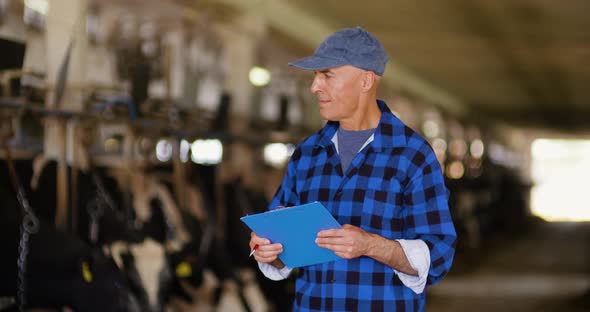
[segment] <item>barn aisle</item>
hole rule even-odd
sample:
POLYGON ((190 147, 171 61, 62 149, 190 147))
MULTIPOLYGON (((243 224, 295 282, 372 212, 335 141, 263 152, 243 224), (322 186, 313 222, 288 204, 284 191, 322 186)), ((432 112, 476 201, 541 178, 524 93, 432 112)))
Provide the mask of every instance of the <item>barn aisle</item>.
POLYGON ((477 255, 470 255, 470 261, 459 258, 456 266, 457 270, 452 272, 438 285, 430 289, 427 304, 427 311, 432 312, 461 311, 476 311, 480 312, 495 311, 533 311, 537 312, 550 311, 590 311, 590 223, 552 223, 538 222, 522 237, 498 239, 486 252, 481 252, 477 255))

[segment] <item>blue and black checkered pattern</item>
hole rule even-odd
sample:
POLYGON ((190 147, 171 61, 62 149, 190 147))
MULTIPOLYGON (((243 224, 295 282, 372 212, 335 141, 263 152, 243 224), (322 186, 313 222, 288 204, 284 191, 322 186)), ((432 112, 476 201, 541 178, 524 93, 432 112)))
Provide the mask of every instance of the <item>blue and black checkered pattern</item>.
MULTIPOLYGON (((377 101, 383 115, 374 135, 374 140, 355 156, 347 172, 342 172, 339 156, 331 140, 339 127, 338 122, 328 122, 325 127, 302 142, 296 149, 290 160, 285 177, 270 205, 271 209, 278 206, 290 206, 319 201, 330 211, 341 224, 351 224, 390 239, 422 239, 430 249, 431 265, 426 285, 432 285, 441 280, 451 267, 456 239, 456 234, 447 205, 448 193, 438 161, 430 145, 418 134, 395 117, 384 102, 377 101)), ((419 295, 403 285, 392 268, 365 256, 350 260, 340 260, 301 268, 296 283, 296 295, 293 311, 423 311, 425 306, 425 292, 419 295)))

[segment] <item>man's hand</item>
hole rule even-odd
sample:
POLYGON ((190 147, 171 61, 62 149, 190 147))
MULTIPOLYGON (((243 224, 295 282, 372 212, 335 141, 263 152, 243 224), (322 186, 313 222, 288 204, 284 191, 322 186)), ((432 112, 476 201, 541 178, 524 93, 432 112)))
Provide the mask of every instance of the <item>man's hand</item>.
POLYGON ((251 250, 257 245, 259 246, 254 253, 254 258, 259 262, 268 263, 280 269, 285 266, 279 258, 278 260, 278 255, 283 252, 283 248, 281 244, 277 243, 271 244, 268 239, 259 237, 253 232, 251 232, 251 238, 249 244, 251 250))
POLYGON ((334 251, 335 254, 346 259, 351 259, 366 255, 367 255, 373 243, 374 239, 373 235, 358 227, 348 224, 344 224, 341 229, 333 229, 320 231, 317 236, 316 243, 321 247, 334 251))
POLYGON ((397 270, 405 273, 418 276, 418 272, 411 266, 399 242, 386 239, 376 234, 369 233, 361 228, 352 225, 346 224, 340 229, 335 229, 320 231, 317 236, 316 243, 321 247, 334 251, 335 254, 345 259, 351 259, 363 256, 368 256, 397 270))

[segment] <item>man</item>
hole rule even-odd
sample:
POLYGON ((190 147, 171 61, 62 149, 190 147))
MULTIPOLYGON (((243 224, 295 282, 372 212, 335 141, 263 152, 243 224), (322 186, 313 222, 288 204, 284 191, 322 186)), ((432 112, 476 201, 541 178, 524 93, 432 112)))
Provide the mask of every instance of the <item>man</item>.
MULTIPOLYGON (((299 144, 292 156, 285 176, 270 205, 270 210, 280 206, 285 207, 320 201, 344 227, 318 232, 316 242, 319 246, 331 250, 343 259, 301 268, 296 281, 296 294, 293 306, 293 311, 422 311, 425 307, 425 287, 441 280, 451 267, 456 239, 456 235, 447 204, 448 194, 438 161, 432 149, 424 139, 394 116, 384 102, 376 99, 377 88, 388 58, 380 42, 364 29, 359 27, 340 30, 328 37, 312 55, 288 64, 316 73, 310 90, 318 96, 320 116, 328 122, 322 129, 299 144)), ((250 247, 259 245, 254 255, 266 277, 277 280, 286 278, 292 269, 283 265, 278 256, 283 251, 282 245, 251 233, 250 247)))

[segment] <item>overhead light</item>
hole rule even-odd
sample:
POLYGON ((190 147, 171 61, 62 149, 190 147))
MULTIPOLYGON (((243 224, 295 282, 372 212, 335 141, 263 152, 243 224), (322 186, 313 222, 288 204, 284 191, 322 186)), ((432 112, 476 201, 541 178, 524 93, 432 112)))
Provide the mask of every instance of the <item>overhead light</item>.
POLYGON ((426 120, 423 125, 423 131, 426 136, 430 138, 433 138, 439 136, 440 132, 440 128, 438 124, 438 123, 433 120, 426 120))
POLYGON ((476 139, 472 141, 470 145, 470 154, 475 158, 480 158, 483 156, 484 150, 484 145, 483 141, 479 139, 476 139))
POLYGON ((25 0, 25 6, 30 9, 40 14, 45 15, 47 14, 49 8, 49 4, 48 0, 25 0))
POLYGON ((185 163, 187 162, 189 158, 190 148, 190 144, 187 140, 183 139, 180 144, 180 158, 181 162, 185 163))
POLYGON ((172 144, 169 141, 165 140, 161 140, 157 143, 156 148, 156 156, 158 160, 162 162, 166 162, 170 160, 172 156, 173 150, 172 144))
POLYGON ((103 148, 105 152, 110 153, 117 153, 120 151, 121 147, 121 142, 119 138, 115 137, 108 137, 103 143, 103 148))
POLYGON ((264 148, 264 159, 266 163, 276 168, 280 168, 284 166, 284 165, 288 160, 294 151, 294 146, 291 144, 276 143, 267 144, 264 148))
POLYGON ((205 165, 213 165, 218 164, 222 161, 223 153, 223 146, 220 140, 214 139, 199 140, 194 141, 191 146, 191 160, 195 163, 205 165))
POLYGON ((269 84, 271 80, 271 74, 269 70, 265 68, 257 66, 255 66, 250 69, 249 74, 249 80, 251 84, 257 87, 261 87, 265 86, 269 84))
POLYGON ((453 161, 447 166, 447 170, 445 171, 448 177, 452 179, 459 179, 463 177, 465 170, 463 163, 460 161, 453 161))

